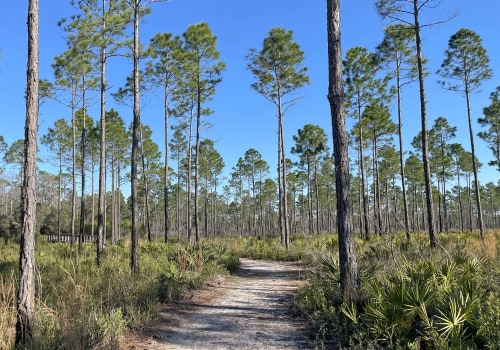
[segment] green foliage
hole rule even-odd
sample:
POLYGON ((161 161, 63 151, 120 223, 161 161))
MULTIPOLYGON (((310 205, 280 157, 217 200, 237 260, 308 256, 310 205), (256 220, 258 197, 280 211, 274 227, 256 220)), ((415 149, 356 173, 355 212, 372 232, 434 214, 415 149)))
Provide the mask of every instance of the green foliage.
POLYGON ((353 349, 473 349, 480 348, 493 349, 499 346, 500 323, 498 319, 500 304, 500 270, 497 260, 485 257, 488 246, 478 250, 479 238, 466 235, 449 234, 442 241, 441 251, 431 250, 428 245, 422 246, 419 242, 426 242, 426 236, 414 235, 412 243, 405 240, 403 235, 396 235, 388 245, 381 239, 375 239, 371 242, 358 242, 357 249, 360 253, 360 268, 361 290, 359 303, 352 305, 343 305, 340 293, 338 259, 333 255, 324 256, 319 266, 313 270, 313 276, 297 297, 296 303, 308 320, 319 342, 324 343, 336 338, 336 345, 353 349))
MULTIPOLYGON (((165 302, 179 297, 187 290, 200 287, 206 280, 236 269, 239 264, 238 258, 230 249, 213 242, 185 245, 178 243, 167 244, 154 242, 143 244, 140 249, 141 265, 141 274, 130 275, 129 258, 129 247, 124 243, 106 248, 105 256, 99 268, 95 262, 95 245, 85 243, 82 254, 77 254, 77 250, 66 243, 48 243, 42 240, 37 246, 36 324, 36 349, 116 349, 123 332, 130 327, 136 327, 155 317, 157 301, 165 302)), ((0 348, 9 348, 12 343, 11 335, 15 320, 15 291, 17 271, 18 248, 12 244, 7 245, 2 242, 0 248, 5 254, 0 266, 0 348)))
POLYGON ((478 332, 483 342, 483 347, 486 349, 496 349, 500 348, 500 292, 496 291, 488 294, 484 301, 480 304, 479 308, 480 308, 478 320, 479 329, 478 332))
POLYGON ((284 105, 288 105, 296 100, 282 100, 284 96, 292 94, 310 82, 307 74, 307 68, 301 66, 304 58, 304 53, 298 44, 294 41, 292 31, 278 27, 270 29, 268 37, 264 38, 262 50, 251 49, 247 58, 248 62, 248 68, 254 76, 256 80, 251 86, 257 92, 276 105, 281 102, 284 105))
POLYGON ((303 236, 297 235, 291 236, 291 243, 288 250, 281 244, 280 237, 276 236, 268 236, 264 237, 259 235, 243 237, 232 237, 224 239, 218 239, 222 245, 226 246, 230 251, 234 251, 238 256, 246 258, 263 259, 282 261, 301 261, 309 263, 318 259, 318 256, 330 249, 338 245, 336 238, 332 238, 332 235, 324 235, 303 236))
POLYGON ((489 58, 482 44, 482 40, 480 36, 470 29, 462 28, 449 38, 448 48, 445 52, 445 58, 438 72, 445 80, 438 82, 445 88, 452 91, 466 92, 468 93, 478 89, 482 82, 492 77, 492 70, 489 64, 489 58))
POLYGON ((21 229, 20 224, 12 220, 9 220, 9 218, 3 215, 0 215, 0 239, 4 239, 2 240, 7 244, 10 242, 16 241, 20 235, 20 231, 21 229))
POLYGON ((477 135, 481 138, 488 144, 489 149, 493 152, 494 160, 490 161, 488 165, 496 165, 500 172, 500 150, 498 144, 498 140, 500 136, 500 86, 497 86, 495 90, 490 95, 491 104, 483 109, 484 118, 478 118, 479 125, 488 129, 482 131, 477 135))

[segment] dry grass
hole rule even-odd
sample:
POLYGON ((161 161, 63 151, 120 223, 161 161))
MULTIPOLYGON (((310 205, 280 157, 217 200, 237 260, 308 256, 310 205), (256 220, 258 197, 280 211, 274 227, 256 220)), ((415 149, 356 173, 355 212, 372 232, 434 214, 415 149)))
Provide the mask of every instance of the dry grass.
POLYGON ((16 281, 14 272, 11 272, 9 276, 5 277, 0 274, 0 349, 10 349, 13 343, 15 332, 15 318, 16 314, 15 309, 16 287, 16 281))
POLYGON ((496 236, 492 235, 487 235, 489 236, 486 236, 484 241, 485 247, 485 254, 489 257, 493 259, 496 259, 497 255, 497 240, 496 236))

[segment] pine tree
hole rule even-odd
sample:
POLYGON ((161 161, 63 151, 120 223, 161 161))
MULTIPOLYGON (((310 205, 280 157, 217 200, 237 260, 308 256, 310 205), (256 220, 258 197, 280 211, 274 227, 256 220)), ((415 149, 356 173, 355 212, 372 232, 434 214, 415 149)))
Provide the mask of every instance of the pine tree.
POLYGON ((318 234, 320 229, 319 224, 319 199, 318 172, 319 164, 322 157, 329 152, 327 136, 323 129, 316 125, 306 124, 303 128, 297 131, 297 135, 293 135, 293 140, 297 143, 293 146, 290 153, 299 155, 299 164, 306 167, 308 191, 308 225, 309 233, 314 232, 312 198, 312 190, 311 181, 314 177, 315 187, 316 227, 316 231, 318 234))
POLYGON ((281 238, 281 243, 289 249, 289 222, 287 218, 288 211, 287 206, 287 175, 283 128, 283 118, 288 108, 295 104, 300 97, 295 95, 304 85, 309 83, 306 67, 302 67, 304 53, 293 39, 292 31, 277 27, 270 30, 268 37, 264 39, 262 50, 251 49, 247 59, 249 61, 248 68, 256 80, 250 87, 277 107, 278 129, 278 172, 279 210, 281 238))
POLYGON ((449 141, 455 138, 456 128, 449 125, 448 121, 443 117, 437 117, 429 133, 429 148, 434 171, 438 180, 439 202, 438 208, 439 220, 439 229, 442 233, 444 225, 444 231, 448 232, 449 230, 446 183, 450 173, 451 161, 449 141), (441 208, 442 207, 444 212, 442 216, 441 208))
POLYGON ((408 239, 410 239, 409 218, 409 213, 404 170, 403 130, 401 99, 401 91, 403 86, 413 82, 418 78, 418 70, 416 57, 415 36, 411 27, 404 24, 395 24, 388 26, 385 30, 385 35, 383 41, 377 47, 377 55, 381 62, 387 64, 393 75, 396 82, 397 103, 398 125, 399 149, 400 173, 403 198, 405 231, 408 239))
POLYGON ((225 64, 219 60, 219 52, 217 51, 216 42, 217 38, 212 33, 207 23, 202 22, 198 24, 189 26, 183 36, 184 41, 183 54, 183 72, 186 76, 187 85, 191 89, 195 104, 196 130, 195 134, 194 185, 194 212, 195 234, 196 243, 199 241, 199 196, 198 192, 199 188, 199 162, 201 123, 202 116, 212 114, 211 110, 205 106, 208 101, 210 101, 215 93, 215 87, 222 81, 222 73, 225 69, 225 64))
POLYGON ((57 234, 60 239, 61 231, 61 213, 62 191, 62 187, 63 167, 64 161, 68 158, 68 154, 72 148, 72 146, 70 142, 72 131, 65 119, 59 119, 54 122, 54 128, 48 128, 48 131, 46 135, 42 136, 41 143, 47 146, 51 153, 55 155, 58 169, 58 190, 57 215, 57 234))
POLYGON ((427 218, 429 234, 429 239, 431 247, 437 247, 437 237, 436 233, 433 203, 431 171, 430 168, 428 145, 427 111, 425 89, 425 72, 424 68, 425 62, 423 55, 421 34, 421 30, 423 26, 420 22, 422 12, 427 9, 433 9, 439 4, 439 0, 377 0, 376 5, 377 12, 385 19, 396 22, 408 24, 412 29, 414 36, 415 34, 416 57, 418 72, 421 124, 421 144, 425 183, 425 187, 427 210, 427 218))
POLYGON ((182 44, 181 38, 177 36, 173 37, 170 33, 159 33, 152 38, 146 52, 149 59, 146 64, 145 75, 145 80, 151 85, 153 89, 158 88, 163 89, 163 93, 159 94, 164 106, 164 130, 165 134, 164 153, 164 186, 163 190, 164 210, 164 239, 167 243, 169 234, 169 221, 168 206, 169 198, 168 194, 169 182, 169 113, 171 97, 180 79, 180 60, 182 44))
POLYGON ((445 58, 438 72, 445 80, 439 82, 445 89, 462 93, 466 100, 468 121, 475 189, 476 204, 477 208, 480 233, 481 238, 484 238, 484 231, 483 216, 480 197, 480 188, 476 161, 470 102, 470 95, 478 90, 483 81, 492 78, 492 71, 486 51, 482 45, 480 36, 471 30, 467 29, 460 29, 449 39, 448 48, 445 53, 445 58))
POLYGON ((343 62, 343 74, 345 83, 346 113, 357 120, 357 125, 355 137, 359 156, 359 173, 361 185, 361 196, 363 210, 362 214, 363 218, 362 222, 365 239, 369 240, 370 236, 369 207, 369 198, 368 191, 364 149, 366 144, 365 139, 363 119, 364 109, 377 101, 385 101, 387 98, 387 78, 376 78, 377 74, 380 69, 376 56, 363 47, 354 47, 347 51, 345 60, 343 62))
POLYGON ((477 135, 487 143, 493 154, 494 160, 489 163, 489 165, 496 165, 500 173, 500 85, 490 96, 491 104, 483 109, 484 118, 478 118, 478 123, 483 127, 488 127, 488 130, 481 132, 477 135))

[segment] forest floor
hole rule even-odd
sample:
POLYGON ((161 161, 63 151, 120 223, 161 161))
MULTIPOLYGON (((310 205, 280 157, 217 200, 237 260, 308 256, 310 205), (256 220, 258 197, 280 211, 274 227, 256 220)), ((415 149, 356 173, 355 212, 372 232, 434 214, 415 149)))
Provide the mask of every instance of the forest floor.
POLYGON ((229 349, 248 350, 252 349, 267 350, 290 349, 312 349, 304 320, 292 310, 292 298, 305 281, 306 270, 300 264, 288 262, 283 263, 242 259, 239 271, 231 276, 224 276, 208 283, 200 290, 195 291, 179 301, 160 305, 159 316, 155 321, 140 330, 127 334, 122 343, 122 350, 172 350, 177 349, 188 350, 229 349))

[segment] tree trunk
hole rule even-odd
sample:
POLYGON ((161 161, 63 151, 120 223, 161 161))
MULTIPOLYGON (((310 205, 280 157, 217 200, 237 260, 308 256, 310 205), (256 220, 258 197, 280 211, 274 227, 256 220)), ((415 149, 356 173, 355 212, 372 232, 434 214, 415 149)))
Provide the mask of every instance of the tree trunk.
POLYGON ((360 106, 358 106, 358 111, 359 133, 359 143, 358 141, 359 153, 360 174, 361 186, 362 202, 363 210, 363 220, 362 222, 366 241, 370 239, 370 235, 369 214, 368 202, 369 200, 367 194, 365 174, 364 165, 363 142, 363 136, 361 118, 361 113, 360 106))
POLYGON ((340 0, 327 0, 328 59, 329 67, 329 80, 328 99, 330 103, 332 122, 332 133, 334 145, 334 150, 338 220, 340 279, 343 301, 348 304, 357 301, 359 284, 357 261, 354 244, 352 203, 351 199, 349 169, 348 148, 348 139, 345 127, 345 113, 342 72, 341 34, 340 29, 340 0))
POLYGON ((480 186, 478 178, 478 174, 476 160, 475 151, 474 136, 473 132, 471 114, 469 94, 468 83, 466 82, 465 94, 466 96, 467 108, 469 131, 471 148, 472 158, 472 163, 474 178, 475 193, 477 210, 478 214, 478 223, 480 232, 480 236, 484 241, 484 229, 482 209, 481 205, 480 192, 480 186))
POLYGON ((307 197, 308 207, 308 233, 310 234, 314 232, 313 216, 312 199, 311 179, 310 168, 310 160, 308 155, 307 157, 307 189, 308 193, 307 197))
POLYGON ((463 214, 462 196, 461 193, 460 174, 460 169, 458 163, 457 166, 457 181, 458 195, 459 215, 459 222, 460 232, 464 233, 463 214))
MULTIPOLYGON (((289 249, 290 239, 290 235, 288 215, 287 194, 287 178, 286 174, 287 170, 286 163, 285 151, 284 140, 283 119, 283 115, 281 109, 281 102, 280 100, 279 113, 279 124, 280 132, 279 132, 281 144, 281 155, 282 187, 282 199, 283 205, 282 209, 283 223, 283 229, 282 233, 285 246, 287 250, 289 249)), ((281 96, 279 91, 277 95, 281 96)))
POLYGON ((403 148, 402 125, 401 98, 401 94, 400 71, 398 66, 396 77, 397 79, 397 91, 398 127, 399 149, 400 170, 403 199, 404 211, 404 227, 407 239, 409 240, 411 238, 410 231, 409 214, 408 203, 406 188, 406 183, 404 167, 404 153, 403 148))
MULTIPOLYGON (((99 171, 98 209, 97 232, 96 257, 97 265, 100 266, 102 261, 105 236, 105 194, 106 196, 105 187, 106 187, 105 183, 106 179, 105 175, 106 163, 106 123, 105 106, 106 102, 105 98, 106 94, 106 53, 105 48, 101 48, 101 74, 100 95, 101 99, 100 106, 100 148, 99 171)), ((105 29, 106 25, 104 14, 105 14, 105 0, 102 0, 103 20, 103 29, 105 29)))
POLYGON ((111 164, 110 169, 111 167, 111 226, 110 224, 111 230, 111 244, 114 245, 117 243, 116 217, 116 206, 117 202, 116 189, 117 188, 116 183, 117 183, 116 178, 117 164, 117 160, 115 156, 115 147, 113 147, 111 153, 111 164))
POLYGON ((470 172, 468 172, 467 175, 467 194, 468 214, 468 219, 467 217, 468 223, 468 229, 472 234, 473 229, 472 216, 473 218, 472 212, 472 208, 471 189, 471 185, 470 172))
POLYGON ((317 159, 315 159, 314 162, 314 168, 315 188, 315 194, 316 214, 316 234, 320 234, 320 213, 319 192, 318 176, 317 171, 317 159))
POLYGON ((36 164, 38 121, 38 85, 39 81, 38 74, 39 46, 39 13, 38 0, 29 0, 28 13, 28 53, 26 99, 26 110, 24 152, 22 202, 22 231, 20 243, 19 272, 19 280, 16 303, 16 332, 15 341, 16 347, 31 348, 33 341, 35 322, 35 241, 36 217, 36 164))
POLYGON ((73 84, 72 91, 72 105, 71 109, 72 119, 72 176, 72 202, 71 225, 71 237, 70 244, 72 248, 75 240, 76 209, 76 149, 76 137, 75 102, 76 88, 73 84))
POLYGON ((278 118, 278 161, 277 165, 278 179, 278 225, 281 237, 281 244, 284 245, 285 243, 284 230, 283 207, 283 202, 282 198, 283 194, 282 183, 283 183, 282 174, 282 163, 281 150, 282 152, 281 143, 281 120, 279 115, 278 118))
POLYGON ((58 227, 58 238, 60 241, 61 233, 61 227, 62 223, 61 216, 61 205, 62 199, 61 201, 62 195, 62 159, 63 155, 61 150, 59 153, 59 165, 58 186, 58 200, 57 207, 58 213, 57 217, 58 227))
POLYGON ((94 234, 95 230, 94 231, 95 225, 95 163, 94 158, 92 155, 91 175, 91 194, 92 198, 91 205, 91 232, 92 238, 94 238, 94 234))
POLYGON ((441 211, 442 206, 441 202, 442 196, 441 185, 441 181, 438 176, 437 182, 438 202, 438 220, 439 232, 442 233, 443 231, 442 209, 441 211))
POLYGON ((164 160, 165 164, 164 171, 164 186, 163 190, 164 198, 164 241, 168 243, 169 233, 169 227, 168 204, 169 198, 168 194, 169 180, 169 171, 168 166, 169 162, 169 147, 168 143, 169 127, 169 121, 168 123, 169 113, 168 109, 169 101, 169 90, 168 85, 165 87, 164 98, 164 117, 165 139, 165 153, 164 160))
POLYGON ((195 235, 195 239, 198 243, 200 238, 199 231, 199 183, 199 161, 200 139, 201 117, 201 90, 199 78, 198 77, 197 100, 197 109, 196 114, 197 118, 196 125, 196 131, 195 154, 195 171, 194 194, 194 215, 195 235))
POLYGON ((416 39, 417 60, 420 91, 421 119, 422 147, 422 153, 424 168, 425 186, 427 209, 427 217, 430 243, 431 247, 437 247, 437 240, 434 216, 431 173, 428 152, 428 143, 427 120, 426 101, 425 94, 424 79, 423 58, 421 45, 418 0, 413 0, 414 8, 414 24, 416 39))
POLYGON ((151 228, 150 220, 149 197, 149 192, 146 174, 147 174, 145 162, 145 157, 143 144, 142 123, 140 126, 140 146, 141 156, 143 175, 144 194, 145 204, 145 216, 148 242, 152 243, 151 228))
POLYGON ((449 233, 449 227, 448 210, 447 206, 446 185, 446 171, 444 163, 445 151, 444 153, 445 144, 444 140, 442 140, 441 145, 441 156, 442 162, 443 162, 441 171, 442 183, 442 193, 443 203, 444 219, 443 217, 445 233, 449 233))
POLYGON ((180 174, 181 169, 180 162, 180 156, 177 160, 177 188, 176 195, 177 193, 176 200, 176 223, 177 235, 177 239, 180 240, 181 234, 180 225, 181 219, 181 215, 180 209, 181 211, 180 190, 181 177, 180 174))
POLYGON ((134 81, 133 124, 131 162, 131 191, 132 213, 131 242, 131 270, 133 274, 139 274, 138 239, 138 226, 139 222, 138 211, 138 193, 137 189, 138 165, 137 163, 138 157, 140 118, 139 97, 139 34, 140 0, 134 0, 134 25, 133 34, 134 38, 133 51, 133 77, 134 81))
POLYGON ((78 253, 81 254, 83 250, 82 244, 83 242, 84 229, 85 219, 85 183, 86 179, 85 174, 85 165, 86 149, 85 145, 86 139, 86 101, 85 103, 86 95, 86 77, 84 72, 82 76, 82 98, 83 108, 82 106, 83 115, 81 137, 81 165, 80 163, 81 171, 81 182, 80 215, 79 240, 78 241, 78 253))
POLYGON ((120 170, 121 168, 120 159, 118 159, 117 162, 117 171, 116 182, 115 191, 117 192, 115 196, 118 200, 117 201, 117 206, 115 215, 116 215, 115 221, 116 223, 116 237, 118 241, 121 237, 121 193, 120 189, 121 179, 121 174, 120 170))
POLYGON ((188 158, 187 173, 186 178, 187 176, 186 195, 186 218, 187 234, 188 242, 192 242, 192 230, 191 207, 191 181, 192 175, 191 177, 192 169, 192 125, 193 121, 192 120, 193 116, 191 114, 189 125, 189 130, 188 153, 188 158))

